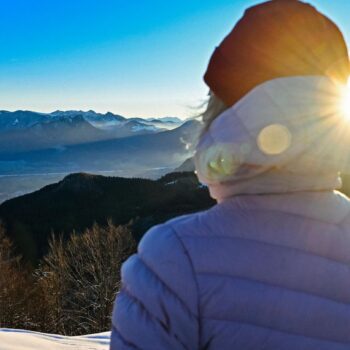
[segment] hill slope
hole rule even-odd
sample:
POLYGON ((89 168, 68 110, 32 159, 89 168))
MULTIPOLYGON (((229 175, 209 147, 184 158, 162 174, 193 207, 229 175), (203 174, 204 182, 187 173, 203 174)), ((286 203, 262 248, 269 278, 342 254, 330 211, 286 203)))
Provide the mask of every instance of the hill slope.
POLYGON ((108 177, 79 173, 67 176, 60 182, 47 186, 36 192, 6 201, 0 207, 0 219, 6 224, 8 233, 15 243, 19 251, 25 258, 35 262, 47 251, 48 241, 52 231, 56 233, 62 233, 66 238, 74 230, 79 232, 90 226, 95 222, 104 225, 109 218, 116 224, 126 224, 134 218, 133 228, 136 238, 142 235, 150 226, 175 216, 204 209, 214 204, 214 201, 209 198, 207 188, 200 186, 194 173, 174 173, 166 175, 158 180, 153 180, 130 178, 108 177))

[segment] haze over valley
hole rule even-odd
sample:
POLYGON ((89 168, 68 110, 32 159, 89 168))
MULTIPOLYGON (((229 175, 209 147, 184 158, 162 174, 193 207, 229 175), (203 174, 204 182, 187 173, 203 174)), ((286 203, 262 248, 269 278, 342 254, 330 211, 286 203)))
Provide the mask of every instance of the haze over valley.
POLYGON ((105 114, 97 113, 93 111, 58 111, 46 114, 28 111, 0 111, 0 202, 38 189, 46 185, 60 180, 69 173, 84 172, 113 176, 155 178, 171 171, 181 165, 192 153, 200 128, 200 123, 193 119, 185 121, 175 117, 153 118, 126 118, 109 112, 105 114))

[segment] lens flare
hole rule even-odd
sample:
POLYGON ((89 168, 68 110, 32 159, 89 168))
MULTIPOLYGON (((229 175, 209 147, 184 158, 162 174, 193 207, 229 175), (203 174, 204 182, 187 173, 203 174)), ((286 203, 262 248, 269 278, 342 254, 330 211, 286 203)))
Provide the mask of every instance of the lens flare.
POLYGON ((286 151, 291 145, 291 134, 288 129, 288 128, 283 125, 279 124, 272 124, 263 128, 260 132, 257 138, 257 143, 259 147, 262 152, 268 155, 277 155, 282 153, 286 151))

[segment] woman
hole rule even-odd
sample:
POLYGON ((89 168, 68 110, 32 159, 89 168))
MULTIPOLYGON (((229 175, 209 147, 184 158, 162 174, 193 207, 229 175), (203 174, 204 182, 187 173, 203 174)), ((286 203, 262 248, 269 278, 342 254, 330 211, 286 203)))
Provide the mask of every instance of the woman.
POLYGON ((336 25, 309 5, 295 0, 275 0, 250 8, 213 54, 204 78, 211 91, 208 108, 203 117, 205 126, 195 153, 196 171, 201 182, 208 185, 211 195, 219 203, 206 211, 180 217, 153 228, 142 239, 137 253, 124 264, 122 270, 122 289, 117 298, 113 318, 111 349, 142 349, 279 350, 350 350, 350 204, 349 199, 336 191, 340 186, 339 171, 348 170, 347 152, 350 142, 350 123, 347 119, 342 98, 349 71, 348 54, 344 40, 336 25))

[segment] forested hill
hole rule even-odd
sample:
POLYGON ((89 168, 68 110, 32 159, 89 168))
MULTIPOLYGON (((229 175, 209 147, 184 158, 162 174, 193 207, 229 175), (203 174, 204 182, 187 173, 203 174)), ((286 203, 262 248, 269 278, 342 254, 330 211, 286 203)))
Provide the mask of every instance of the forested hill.
POLYGON ((0 205, 0 218, 6 226, 8 233, 24 258, 35 263, 47 252, 48 242, 52 232, 68 237, 73 230, 80 232, 96 223, 104 225, 110 218, 114 224, 126 224, 133 220, 132 228, 137 240, 149 227, 173 217, 183 214, 202 210, 211 206, 215 203, 209 196, 207 188, 200 185, 193 172, 184 172, 180 173, 170 173, 157 180, 130 178, 107 177, 82 173, 69 175, 59 182, 45 187, 38 191, 16 198, 7 201, 0 205))

